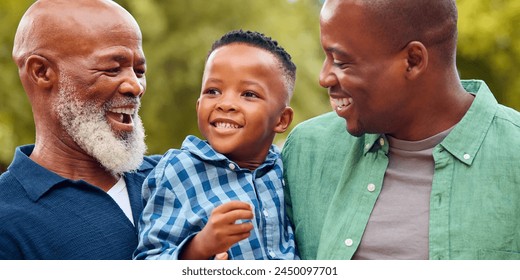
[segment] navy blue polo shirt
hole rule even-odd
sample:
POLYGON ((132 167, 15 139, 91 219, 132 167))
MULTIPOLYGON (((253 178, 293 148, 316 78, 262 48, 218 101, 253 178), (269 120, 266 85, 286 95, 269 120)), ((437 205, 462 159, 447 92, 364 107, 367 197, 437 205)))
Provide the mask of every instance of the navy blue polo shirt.
MULTIPOLYGON (((60 176, 44 168, 33 161, 29 157, 35 145, 28 145, 16 148, 13 161, 6 172, 0 176, 0 259, 130 259, 137 245, 137 230, 114 200, 104 191, 82 180, 74 181, 60 176)), ((159 160, 160 156, 145 157, 141 167, 135 172, 124 174, 133 215, 134 224, 136 224, 142 211, 141 189, 143 181, 159 160)))

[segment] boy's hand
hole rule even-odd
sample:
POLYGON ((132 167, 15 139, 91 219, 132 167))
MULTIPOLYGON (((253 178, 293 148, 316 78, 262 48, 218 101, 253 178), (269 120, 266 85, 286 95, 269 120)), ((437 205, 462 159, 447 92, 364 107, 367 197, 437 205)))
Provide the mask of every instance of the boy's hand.
POLYGON ((213 210, 208 222, 201 232, 196 235, 187 245, 181 254, 179 259, 208 259, 214 256, 218 253, 225 252, 234 244, 241 240, 249 237, 253 226, 251 222, 236 224, 236 220, 250 220, 254 217, 250 204, 239 201, 231 201, 217 207, 213 210))
POLYGON ((216 254, 214 260, 228 260, 228 253, 226 252, 222 252, 224 253, 220 253, 216 254))

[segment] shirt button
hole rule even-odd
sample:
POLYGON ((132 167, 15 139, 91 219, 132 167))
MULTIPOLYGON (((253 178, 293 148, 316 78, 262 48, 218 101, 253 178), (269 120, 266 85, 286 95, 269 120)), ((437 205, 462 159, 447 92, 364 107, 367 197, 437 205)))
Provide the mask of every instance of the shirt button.
POLYGON ((384 146, 385 142, 384 138, 380 138, 379 140, 380 146, 384 146))
POLYGON ((268 254, 271 255, 269 256, 273 258, 277 256, 276 255, 271 249, 268 249, 268 254))
POLYGON ((267 216, 268 218, 269 214, 266 208, 265 210, 264 208, 263 213, 266 218, 267 216))
POLYGON ((371 145, 370 144, 366 144, 365 146, 365 150, 368 150, 369 149, 371 145))
POLYGON ((375 185, 371 183, 372 184, 368 184, 367 189, 369 192, 374 192, 376 188, 376 187, 375 185))
POLYGON ((472 157, 470 155, 466 153, 466 154, 463 155, 463 158, 466 160, 468 160, 472 157))
POLYGON ((347 247, 351 247, 353 244, 353 240, 349 238, 344 241, 344 242, 347 247))
POLYGON ((231 170, 233 170, 237 167, 232 163, 228 163, 230 164, 228 165, 231 170))

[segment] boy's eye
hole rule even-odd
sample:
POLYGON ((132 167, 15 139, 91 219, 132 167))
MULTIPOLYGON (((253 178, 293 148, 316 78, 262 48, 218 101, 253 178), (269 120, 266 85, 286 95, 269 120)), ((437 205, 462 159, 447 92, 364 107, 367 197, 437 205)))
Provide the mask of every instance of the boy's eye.
POLYGON ((211 89, 207 89, 204 93, 206 94, 215 95, 220 94, 220 91, 216 89, 210 88, 211 89))
POLYGON ((249 91, 247 91, 243 93, 243 96, 246 97, 253 98, 257 98, 258 96, 255 92, 249 91))

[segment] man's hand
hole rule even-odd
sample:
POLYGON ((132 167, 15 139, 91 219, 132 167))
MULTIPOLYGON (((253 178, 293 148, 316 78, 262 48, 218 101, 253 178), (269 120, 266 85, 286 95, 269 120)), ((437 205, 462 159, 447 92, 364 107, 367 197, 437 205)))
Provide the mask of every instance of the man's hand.
POLYGON ((239 220, 250 220, 254 218, 251 206, 247 203, 239 201, 232 201, 214 208, 206 225, 186 246, 180 255, 180 259, 208 259, 219 253, 226 252, 231 246, 239 241, 249 237, 253 226, 251 222, 235 223, 239 220))

